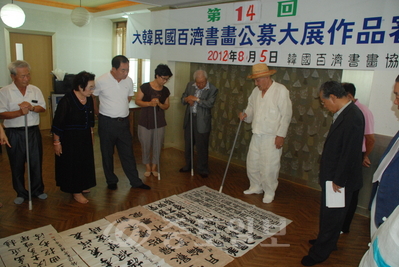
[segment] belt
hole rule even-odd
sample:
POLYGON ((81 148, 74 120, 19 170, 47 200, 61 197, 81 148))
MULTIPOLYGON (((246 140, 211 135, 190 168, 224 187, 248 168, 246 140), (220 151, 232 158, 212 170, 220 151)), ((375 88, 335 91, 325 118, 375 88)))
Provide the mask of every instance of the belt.
POLYGON ((128 119, 128 115, 127 117, 120 117, 114 118, 100 114, 102 116, 109 119, 114 120, 121 122, 128 119))
MULTIPOLYGON (((14 130, 18 130, 22 131, 25 130, 25 127, 7 127, 6 129, 14 130)), ((36 125, 32 126, 29 126, 27 127, 29 131, 30 130, 39 127, 36 125)))

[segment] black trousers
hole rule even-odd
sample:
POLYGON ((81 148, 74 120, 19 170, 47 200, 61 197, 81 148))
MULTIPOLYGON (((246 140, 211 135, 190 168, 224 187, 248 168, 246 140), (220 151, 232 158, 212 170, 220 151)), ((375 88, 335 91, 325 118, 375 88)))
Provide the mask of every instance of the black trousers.
MULTIPOLYGON (((350 231, 350 226, 355 213, 357 208, 358 201, 358 197, 360 190, 361 189, 354 191, 352 197, 350 201, 349 207, 341 230, 342 232, 347 233, 350 231)), ((364 157, 365 152, 363 152, 362 156, 364 157)), ((364 168, 363 166, 363 174, 364 172, 365 166, 364 168)))
MULTIPOLYGON (((5 132, 8 138, 11 148, 6 146, 11 169, 12 177, 13 187, 17 194, 17 197, 21 197, 25 199, 29 199, 29 194, 25 186, 25 180, 24 176, 25 172, 25 165, 27 158, 25 128, 21 127, 19 128, 6 128, 5 132)), ((42 137, 38 126, 32 126, 28 128, 29 166, 31 186, 31 192, 32 196, 37 196, 43 193, 44 189, 44 186, 42 178, 42 164, 43 158, 42 137)))
POLYGON ((360 190, 357 190, 353 192, 352 198, 349 205, 348 211, 345 218, 341 231, 345 233, 347 233, 349 232, 351 223, 357 208, 358 201, 358 197, 360 190))
MULTIPOLYGON (((340 232, 346 215, 350 205, 347 205, 343 208, 330 208, 326 207, 325 194, 325 186, 322 188, 320 214, 319 229, 319 233, 316 241, 309 251, 309 255, 316 261, 323 261, 327 259, 331 253, 336 248, 338 240, 340 236, 340 232)), ((345 203, 350 203, 351 199, 352 199, 353 191, 349 191, 345 190, 345 203)))
POLYGON ((133 150, 132 136, 130 132, 130 124, 128 118, 112 118, 99 114, 99 123, 98 127, 103 168, 107 184, 115 184, 119 181, 114 172, 114 162, 113 155, 115 146, 116 146, 123 170, 129 180, 132 187, 137 187, 143 184, 142 180, 139 177, 133 150))
MULTIPOLYGON (((192 123, 193 127, 193 144, 196 148, 197 154, 197 171, 202 174, 209 174, 208 160, 208 156, 209 140, 210 132, 204 133, 199 133, 197 127, 197 117, 194 112, 192 115, 193 121, 192 123)), ((191 168, 191 149, 194 149, 191 146, 191 133, 190 124, 184 129, 185 147, 185 158, 186 164, 185 168, 191 168)))

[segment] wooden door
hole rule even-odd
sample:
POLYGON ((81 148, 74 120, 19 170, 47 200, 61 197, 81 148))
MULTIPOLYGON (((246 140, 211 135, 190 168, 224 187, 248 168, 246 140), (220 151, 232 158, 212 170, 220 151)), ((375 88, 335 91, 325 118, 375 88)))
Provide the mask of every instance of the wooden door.
POLYGON ((52 36, 20 33, 10 33, 10 45, 11 59, 12 61, 16 60, 16 44, 18 43, 23 45, 23 59, 29 63, 31 67, 31 84, 36 86, 41 89, 46 103, 46 112, 40 114, 40 129, 51 129, 51 113, 49 109, 49 99, 50 95, 53 90, 53 84, 51 71, 53 70, 52 47, 52 36))

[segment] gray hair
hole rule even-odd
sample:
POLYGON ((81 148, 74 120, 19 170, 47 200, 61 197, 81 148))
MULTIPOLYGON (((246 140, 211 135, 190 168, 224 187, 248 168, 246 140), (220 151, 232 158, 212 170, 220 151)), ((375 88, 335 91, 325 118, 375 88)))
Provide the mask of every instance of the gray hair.
POLYGON ((9 63, 8 68, 10 72, 10 74, 16 75, 17 74, 16 69, 19 68, 28 68, 30 72, 30 68, 31 70, 29 63, 23 60, 16 60, 16 61, 9 63))
POLYGON ((206 71, 202 70, 196 70, 193 75, 193 77, 194 81, 195 81, 197 77, 202 76, 203 76, 207 79, 208 79, 208 75, 207 75, 206 71))

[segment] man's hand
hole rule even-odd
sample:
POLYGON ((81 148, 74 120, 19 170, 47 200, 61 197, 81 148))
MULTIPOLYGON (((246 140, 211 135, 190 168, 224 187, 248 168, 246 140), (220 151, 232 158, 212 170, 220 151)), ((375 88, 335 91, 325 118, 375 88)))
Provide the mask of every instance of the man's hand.
POLYGON ((277 149, 281 149, 283 147, 284 141, 284 137, 276 136, 275 140, 275 144, 277 149))
POLYGON ((337 185, 333 182, 332 181, 332 185, 334 192, 338 192, 341 193, 340 189, 343 188, 337 185))
POLYGON ((21 116, 24 115, 28 114, 31 109, 32 109, 32 105, 28 102, 25 101, 19 104, 19 106, 22 114, 21 115, 21 116))
POLYGON ((186 102, 191 106, 193 106, 196 101, 198 98, 192 95, 190 95, 185 98, 184 99, 185 103, 186 102))
POLYGON ((195 102, 198 98, 192 95, 190 95, 186 97, 185 100, 187 102, 191 101, 195 102))
POLYGON ((370 167, 371 163, 368 157, 369 156, 365 156, 363 159, 362 165, 365 167, 370 167))
POLYGON ((239 115, 239 117, 241 121, 245 120, 245 119, 247 116, 247 114, 242 112, 240 112, 239 115))
POLYGON ((99 102, 98 97, 97 97, 92 94, 91 96, 93 100, 94 110, 95 117, 98 119, 99 111, 99 102))
MULTIPOLYGON (((5 133, 3 128, 1 129, 0 130, 0 143, 1 145, 5 144, 9 147, 11 147, 11 145, 10 145, 7 137, 5 133)), ((0 127, 2 127, 1 124, 0 127)))
POLYGON ((21 103, 20 102, 19 106, 21 109, 24 108, 28 108, 28 110, 31 110, 33 108, 31 104, 28 102, 25 101, 21 103))
POLYGON ((29 108, 27 107, 21 107, 20 109, 22 114, 20 114, 22 115, 20 116, 25 115, 29 113, 29 108))

